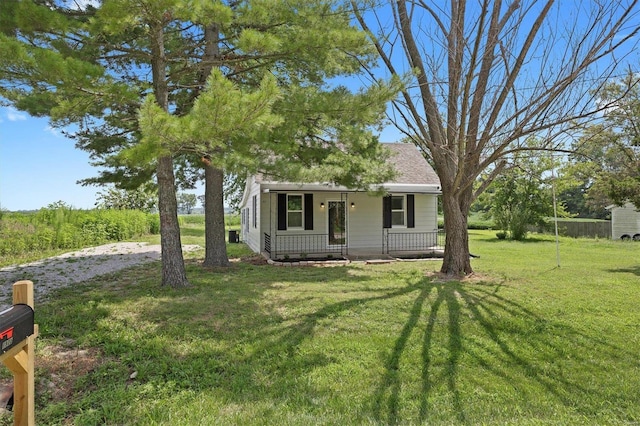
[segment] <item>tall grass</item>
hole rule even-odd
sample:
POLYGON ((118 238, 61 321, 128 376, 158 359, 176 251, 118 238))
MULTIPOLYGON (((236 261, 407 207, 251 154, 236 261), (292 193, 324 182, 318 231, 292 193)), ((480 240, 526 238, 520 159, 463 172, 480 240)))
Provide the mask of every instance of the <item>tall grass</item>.
POLYGON ((159 216, 136 211, 126 210, 79 210, 63 206, 54 205, 34 213, 26 213, 4 212, 0 220, 0 264, 5 263, 6 258, 24 256, 30 254, 62 249, 72 249, 101 244, 111 241, 121 241, 141 235, 159 232, 159 216))

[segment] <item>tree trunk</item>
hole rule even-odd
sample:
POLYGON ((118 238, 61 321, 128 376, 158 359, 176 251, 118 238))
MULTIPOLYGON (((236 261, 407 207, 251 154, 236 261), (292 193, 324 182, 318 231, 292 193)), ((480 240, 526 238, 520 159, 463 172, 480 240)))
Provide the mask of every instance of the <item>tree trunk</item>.
POLYGON ((229 262, 226 249, 225 235, 223 185, 224 171, 211 165, 205 165, 205 258, 202 266, 211 267, 229 267, 229 262))
MULTIPOLYGON (((229 267, 229 262, 226 250, 224 218, 224 191, 223 187, 224 171, 213 166, 209 163, 205 163, 205 258, 202 266, 209 267, 229 267)), ((205 49, 203 57, 204 66, 201 81, 203 87, 213 67, 212 62, 219 57, 219 29, 217 25, 213 24, 204 27, 205 49)), ((210 151, 210 155, 222 154, 210 151)))
POLYGON ((468 230, 467 226, 468 222, 469 203, 461 197, 471 196, 465 192, 461 193, 443 191, 443 204, 444 224, 446 236, 444 258, 440 272, 452 276, 468 275, 473 272, 470 261, 468 230))
MULTIPOLYGON (((161 249, 162 269, 162 286, 167 285, 176 288, 189 286, 186 275, 180 235, 180 231, 177 213, 177 205, 173 161, 171 155, 162 155, 158 160, 157 168, 158 196, 158 205, 160 216, 161 249)), ((151 60, 154 92, 157 103, 164 111, 168 111, 168 85, 166 79, 166 69, 167 65, 164 48, 164 34, 162 25, 152 26, 151 37, 152 60, 151 60)))
POLYGON ((185 287, 189 286, 185 270, 177 211, 177 206, 174 175, 173 168, 173 162, 171 156, 163 156, 158 159, 157 171, 160 223, 162 270, 162 286, 166 285, 176 288, 185 287))

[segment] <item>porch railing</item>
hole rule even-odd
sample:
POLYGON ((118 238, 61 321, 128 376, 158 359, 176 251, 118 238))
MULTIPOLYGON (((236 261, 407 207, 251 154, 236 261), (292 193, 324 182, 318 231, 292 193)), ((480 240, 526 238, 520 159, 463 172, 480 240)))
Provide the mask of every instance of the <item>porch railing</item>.
POLYGON ((384 253, 411 252, 416 252, 427 253, 436 251, 444 248, 445 240, 445 235, 444 230, 437 230, 429 232, 393 232, 385 229, 384 240, 384 253))
POLYGON ((345 244, 337 245, 328 245, 328 234, 306 234, 276 235, 272 236, 264 232, 264 250, 273 258, 290 255, 301 256, 336 255, 343 255, 347 254, 347 248, 345 244))
POLYGON ((271 237, 269 234, 265 233, 264 234, 264 249, 267 253, 271 254, 271 237))
MULTIPOLYGON (((328 234, 324 233, 308 234, 292 234, 272 235, 264 232, 264 249, 272 258, 276 258, 290 255, 304 257, 345 255, 349 254, 347 245, 328 245, 328 234)), ((382 253, 387 254, 412 252, 419 253, 433 253, 444 248, 445 240, 444 230, 437 230, 429 232, 394 232, 385 229, 383 236, 382 253)))

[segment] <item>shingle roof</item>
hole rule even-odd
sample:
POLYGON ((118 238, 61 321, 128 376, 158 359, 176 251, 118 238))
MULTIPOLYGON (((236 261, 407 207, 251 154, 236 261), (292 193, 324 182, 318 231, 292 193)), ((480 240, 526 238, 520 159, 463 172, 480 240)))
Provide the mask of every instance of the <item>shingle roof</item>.
MULTIPOLYGON (((391 152, 390 161, 396 172, 394 180, 386 183, 397 185, 440 185, 440 180, 435 172, 415 145, 408 143, 383 143, 391 152)), ((268 182, 274 182, 268 177, 259 172, 254 177, 256 183, 260 184, 268 182)))
POLYGON ((438 176, 415 145, 407 143, 385 143, 384 146, 390 149, 392 153, 390 160, 395 168, 397 174, 393 182, 388 183, 403 184, 418 184, 439 185, 440 183, 438 176))

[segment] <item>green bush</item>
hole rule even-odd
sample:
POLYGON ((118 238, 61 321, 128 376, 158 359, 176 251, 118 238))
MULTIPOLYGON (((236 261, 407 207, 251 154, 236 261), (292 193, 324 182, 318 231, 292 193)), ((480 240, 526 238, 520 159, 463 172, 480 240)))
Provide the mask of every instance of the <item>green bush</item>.
POLYGON ((159 233, 159 215, 132 210, 79 210, 73 209, 61 203, 55 203, 35 213, 20 213, 4 212, 0 220, 0 256, 12 256, 26 254, 30 252, 60 249, 72 249, 101 244, 111 241, 120 241, 134 238, 140 235, 159 233))
POLYGON ((241 218, 239 214, 229 214, 225 215, 225 225, 228 227, 239 227, 241 224, 241 218))
POLYGON ((160 232, 160 219, 158 214, 147 214, 147 223, 150 235, 151 234, 159 234, 160 232))
MULTIPOLYGON (((480 215, 475 214, 471 214, 468 218, 467 229, 474 230, 489 230, 494 229, 494 222, 490 219, 486 219, 480 215)), ((438 229, 444 229, 444 219, 441 217, 439 217, 438 222, 438 229)))

